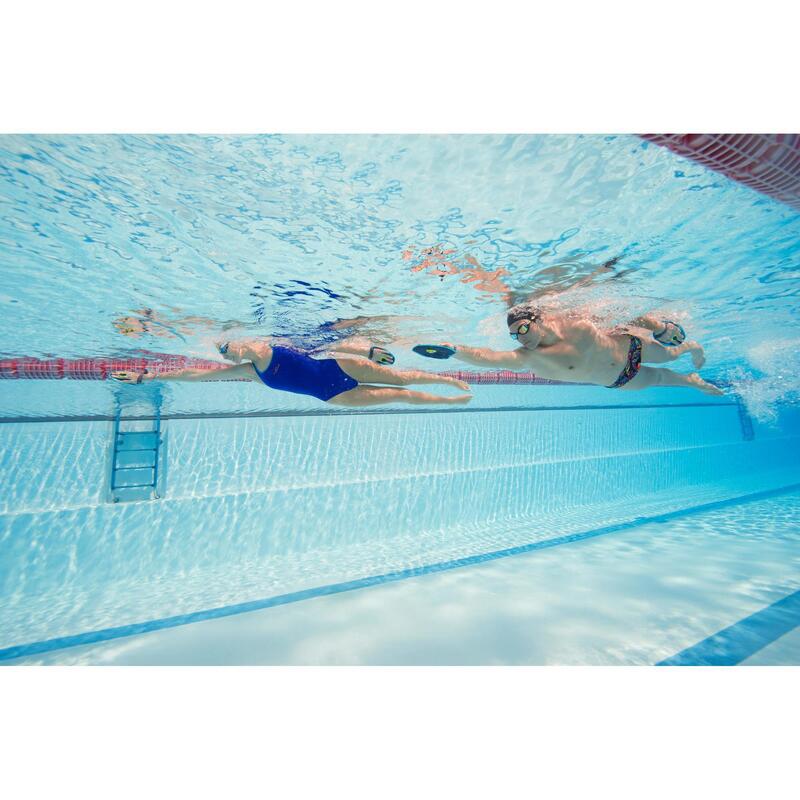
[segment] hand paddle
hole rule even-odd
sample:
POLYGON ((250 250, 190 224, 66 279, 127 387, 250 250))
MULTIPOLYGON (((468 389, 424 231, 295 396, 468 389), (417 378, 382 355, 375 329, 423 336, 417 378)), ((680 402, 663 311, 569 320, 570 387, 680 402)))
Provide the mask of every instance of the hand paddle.
POLYGON ((413 347, 413 352, 414 352, 425 357, 437 359, 447 359, 454 355, 456 351, 455 348, 444 345, 421 344, 413 347))

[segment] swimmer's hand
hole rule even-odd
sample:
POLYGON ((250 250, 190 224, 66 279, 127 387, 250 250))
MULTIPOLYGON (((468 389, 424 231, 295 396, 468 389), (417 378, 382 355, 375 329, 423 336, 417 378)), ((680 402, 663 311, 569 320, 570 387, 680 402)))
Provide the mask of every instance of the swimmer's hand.
POLYGON ((375 363, 382 365, 391 365, 395 363, 395 356, 391 353, 383 348, 376 346, 372 346, 369 351, 368 358, 375 363))
POLYGON ((143 380, 152 380, 153 375, 147 378, 144 377, 150 374, 146 368, 142 373, 123 371, 112 372, 111 375, 112 379, 121 382, 133 384, 141 384, 143 380))
POLYGON ((661 320, 664 327, 663 331, 653 332, 653 338, 657 341, 666 346, 676 346, 681 344, 685 339, 686 335, 684 329, 680 324, 667 320, 661 320))

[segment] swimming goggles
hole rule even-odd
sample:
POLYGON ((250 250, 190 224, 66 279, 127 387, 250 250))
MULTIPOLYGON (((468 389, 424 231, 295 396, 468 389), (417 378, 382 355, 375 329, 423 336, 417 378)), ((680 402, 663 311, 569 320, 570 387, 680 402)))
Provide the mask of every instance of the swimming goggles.
POLYGON ((218 345, 218 350, 221 355, 225 355, 227 354, 230 342, 225 342, 225 343, 218 345))
POLYGON ((533 322, 533 321, 520 325, 516 332, 510 333, 511 338, 517 340, 520 335, 524 335, 528 333, 533 322))

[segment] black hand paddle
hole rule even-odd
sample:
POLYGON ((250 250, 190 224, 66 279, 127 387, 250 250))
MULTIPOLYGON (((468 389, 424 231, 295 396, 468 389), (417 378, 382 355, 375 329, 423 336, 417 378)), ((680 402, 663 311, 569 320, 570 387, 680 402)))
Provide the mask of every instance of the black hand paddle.
POLYGON ((454 355, 456 351, 453 347, 442 345, 421 344, 413 347, 413 352, 414 352, 425 357, 437 359, 447 359, 454 355))

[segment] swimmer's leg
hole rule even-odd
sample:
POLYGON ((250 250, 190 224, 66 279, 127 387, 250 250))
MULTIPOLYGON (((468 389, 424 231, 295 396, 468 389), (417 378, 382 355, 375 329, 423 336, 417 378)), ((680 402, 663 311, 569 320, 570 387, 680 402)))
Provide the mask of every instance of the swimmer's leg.
POLYGON ((420 370, 401 370, 383 366, 365 360, 347 359, 337 359, 336 362, 345 373, 360 383, 373 383, 388 384, 394 386, 403 386, 411 384, 438 384, 455 386, 465 391, 469 390, 469 385, 465 382, 448 376, 444 376, 420 370))
POLYGON ((683 374, 675 372, 667 368, 658 368, 641 366, 637 375, 620 388, 624 390, 637 390, 656 387, 683 387, 696 389, 706 394, 719 396, 725 394, 720 388, 703 380, 698 373, 683 374))
POLYGON ((402 403, 416 405, 462 405, 468 403, 472 399, 471 395, 461 395, 454 397, 445 397, 419 391, 363 384, 329 399, 328 404, 352 407, 361 407, 395 403, 402 403))
POLYGON ((635 333, 635 328, 633 333, 642 339, 642 363, 667 363, 675 360, 686 353, 690 353, 695 369, 701 369, 705 363, 705 355, 703 347, 695 341, 685 341, 678 346, 668 347, 654 340, 650 337, 635 333))

